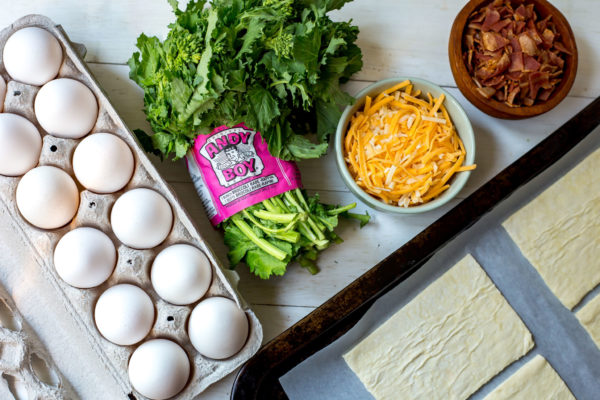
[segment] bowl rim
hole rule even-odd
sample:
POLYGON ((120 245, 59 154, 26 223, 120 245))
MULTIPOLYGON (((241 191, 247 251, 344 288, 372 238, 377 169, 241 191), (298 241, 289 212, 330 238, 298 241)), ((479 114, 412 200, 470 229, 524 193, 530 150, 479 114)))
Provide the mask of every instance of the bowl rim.
POLYGON ((449 36, 448 49, 449 62, 454 80, 461 93, 475 106, 483 112, 494 117, 506 119, 521 119, 533 117, 548 112, 557 106, 569 93, 574 83, 577 74, 578 64, 578 51, 575 36, 568 21, 559 9, 546 0, 517 0, 521 3, 530 2, 536 4, 542 4, 549 9, 555 23, 563 25, 569 36, 563 39, 573 46, 573 54, 564 60, 570 64, 570 73, 564 75, 556 90, 546 102, 524 107, 511 107, 494 99, 485 99, 476 92, 477 87, 472 81, 462 58, 462 45, 463 35, 468 17, 473 11, 483 7, 493 0, 471 0, 460 9, 453 22, 449 36), (459 25, 458 21, 464 19, 465 23, 459 25), (461 78, 466 76, 470 78, 463 81, 461 78))
POLYGON ((454 115, 449 113, 452 119, 458 117, 466 121, 466 129, 457 133, 463 142, 470 141, 472 149, 466 152, 464 164, 469 165, 474 163, 476 150, 475 137, 471 122, 463 107, 448 91, 436 84, 424 79, 405 76, 400 76, 381 80, 373 83, 358 92, 355 96, 356 101, 345 108, 338 123, 335 135, 335 142, 336 164, 343 181, 351 192, 370 207, 380 211, 401 214, 415 214, 430 211, 444 205, 454 198, 465 185, 472 171, 461 171, 453 177, 449 189, 437 197, 426 203, 414 206, 404 207, 386 204, 368 194, 358 186, 348 170, 343 154, 342 143, 345 136, 350 117, 359 107, 363 105, 367 95, 380 92, 389 86, 408 80, 415 86, 423 85, 431 87, 445 95, 445 100, 453 103, 457 110, 454 115))

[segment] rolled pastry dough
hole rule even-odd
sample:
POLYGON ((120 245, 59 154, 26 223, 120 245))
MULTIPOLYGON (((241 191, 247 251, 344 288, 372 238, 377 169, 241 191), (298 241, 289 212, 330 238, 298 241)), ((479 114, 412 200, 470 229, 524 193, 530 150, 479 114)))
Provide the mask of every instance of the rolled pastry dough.
POLYGON ((600 150, 597 150, 536 198, 505 221, 503 225, 523 254, 536 269, 551 290, 567 308, 571 309, 578 304, 587 293, 600 283, 600 150))
POLYGON ((410 302, 344 356, 346 362, 373 396, 377 399, 465 399, 509 364, 521 357, 534 345, 531 334, 518 316, 474 259, 468 255, 424 290, 410 302))
POLYGON ((585 328, 588 332, 598 347, 600 347, 600 295, 598 295, 576 313, 576 316, 580 322, 585 328))
POLYGON ((538 355, 531 360, 489 394, 484 400, 532 400, 536 399, 553 400, 576 400, 564 382, 547 361, 542 356, 538 355))

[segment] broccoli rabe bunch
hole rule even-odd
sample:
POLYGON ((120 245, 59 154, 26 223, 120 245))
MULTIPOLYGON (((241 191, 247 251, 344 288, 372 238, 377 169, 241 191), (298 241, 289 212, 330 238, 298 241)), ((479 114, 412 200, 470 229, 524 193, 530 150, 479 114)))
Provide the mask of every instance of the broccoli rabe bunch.
POLYGON ((300 189, 295 189, 253 205, 227 219, 221 224, 225 234, 225 242, 229 249, 228 257, 232 268, 243 261, 247 264, 251 271, 263 279, 267 279, 273 275, 283 275, 290 262, 297 261, 314 275, 319 271, 315 262, 319 252, 327 248, 333 243, 343 242, 333 231, 338 224, 338 216, 359 220, 362 228, 370 219, 369 214, 355 214, 348 211, 356 207, 356 203, 339 207, 320 203, 318 194, 307 198, 300 189))
POLYGON ((326 152, 329 135, 335 131, 342 107, 352 102, 352 97, 340 89, 340 84, 362 68, 361 51, 355 44, 359 29, 347 22, 334 22, 326 15, 329 11, 340 8, 350 0, 214 0, 209 4, 201 0, 191 0, 184 10, 179 10, 177 0, 170 0, 176 18, 165 41, 142 35, 137 40, 138 51, 129 59, 130 77, 144 89, 145 112, 154 132, 151 136, 140 131, 136 132, 146 150, 177 159, 185 155, 198 134, 211 132, 216 126, 244 124, 260 132, 268 144, 270 153, 282 159, 293 160, 318 157, 326 152))

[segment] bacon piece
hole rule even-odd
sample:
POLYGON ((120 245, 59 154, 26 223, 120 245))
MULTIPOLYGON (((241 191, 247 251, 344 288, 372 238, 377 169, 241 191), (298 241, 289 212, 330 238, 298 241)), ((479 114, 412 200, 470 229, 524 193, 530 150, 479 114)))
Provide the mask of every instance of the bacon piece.
POLYGON ((565 53, 569 55, 572 55, 572 52, 567 49, 561 41, 555 41, 554 43, 554 47, 561 52, 565 53))
POLYGON ((523 53, 521 52, 513 52, 511 55, 511 63, 508 70, 509 72, 522 71, 524 70, 524 66, 523 53))
POLYGON ((475 76, 484 81, 495 76, 500 74, 507 70, 510 64, 510 59, 507 53, 503 53, 500 58, 493 58, 487 61, 480 66, 475 72, 475 76))
POLYGON ((519 84, 520 90, 521 90, 520 95, 521 102, 524 98, 528 97, 529 91, 529 85, 528 83, 526 84, 519 84))
POLYGON ((518 40, 521 48, 524 53, 533 56, 537 55, 538 51, 537 46, 535 42, 528 34, 529 33, 523 33, 518 36, 518 40))
POLYGON ((550 15, 547 16, 547 17, 540 21, 536 23, 536 25, 538 32, 542 32, 548 28, 548 23, 550 20, 552 16, 550 15))
POLYGON ((485 17, 485 11, 481 10, 480 10, 472 13, 469 18, 469 21, 478 23, 482 23, 485 17))
POLYGON ((465 63, 467 70, 470 73, 468 74, 472 74, 473 70, 473 66, 472 61, 473 50, 469 50, 468 53, 464 53, 463 55, 463 59, 465 63))
POLYGON ((555 38, 555 33, 548 29, 545 29, 542 33, 542 38, 544 47, 548 49, 551 48, 555 38))
POLYGON ((556 67, 551 65, 550 60, 548 53, 548 51, 543 50, 538 57, 537 60, 541 65, 540 70, 542 70, 553 71, 556 67))
POLYGON ((524 30, 526 26, 526 22, 522 21, 518 21, 516 22, 515 23, 515 33, 518 34, 522 33, 524 30))
POLYGON ((522 71, 512 71, 505 75, 508 77, 508 78, 514 81, 520 81, 523 75, 524 75, 522 71))
POLYGON ((545 72, 533 72, 529 75, 530 91, 530 98, 535 99, 539 90, 542 86, 546 86, 549 82, 549 74, 545 72))
POLYGON ((531 38, 535 41, 536 45, 539 45, 543 43, 543 41, 537 30, 533 21, 534 20, 528 20, 527 23, 527 32, 531 38))
POLYGON ((541 65, 535 58, 528 55, 524 55, 524 70, 527 71, 537 71, 539 70, 541 65))
POLYGON ((503 75, 498 75, 496 76, 491 78, 483 82, 483 86, 493 87, 496 89, 498 89, 503 86, 503 84, 506 79, 503 75))
POLYGON ((513 52, 522 52, 522 49, 520 45, 519 41, 517 37, 513 37, 510 41, 510 44, 513 52))
POLYGON ((539 100, 543 101, 547 101, 552 93, 554 89, 554 87, 551 88, 542 90, 539 94, 538 97, 539 100))
POLYGON ((500 56, 501 58, 501 51, 495 52, 497 53, 491 52, 480 52, 478 51, 474 53, 475 63, 478 66, 486 62, 495 58, 499 59, 500 56))
POLYGON ((482 31, 489 31, 492 25, 493 25, 499 21, 501 17, 499 12, 496 10, 492 8, 488 7, 487 9, 486 7, 486 14, 485 19, 481 27, 482 31))
POLYGON ((505 92, 503 91, 497 90, 494 96, 497 100, 501 102, 504 101, 505 97, 505 92))
POLYGON ((548 52, 547 52, 551 64, 556 66, 560 69, 562 70, 564 67, 564 60, 560 57, 559 57, 557 53, 550 51, 548 52))
POLYGON ((474 37, 471 33, 471 35, 467 34, 466 36, 465 34, 465 43, 467 47, 468 50, 470 51, 474 49, 474 37))
POLYGON ((500 49, 505 47, 510 41, 499 34, 494 32, 484 32, 482 37, 483 45, 484 49, 488 51, 496 51, 500 49))
POLYGON ((506 102, 511 106, 515 105, 514 104, 514 101, 517 95, 520 91, 520 89, 519 85, 514 85, 509 91, 506 102))
POLYGON ((500 32, 505 28, 512 24, 512 22, 510 19, 506 18, 497 22, 489 27, 495 32, 500 32))
POLYGON ((496 93, 496 89, 489 87, 479 87, 481 88, 477 88, 477 90, 484 98, 489 99, 496 93))
POLYGON ((527 18, 527 13, 525 8, 523 4, 520 4, 515 11, 514 17, 516 21, 525 21, 527 18))
POLYGON ((526 11, 526 18, 536 20, 537 18, 537 16, 534 11, 534 4, 532 3, 526 5, 525 7, 526 11))

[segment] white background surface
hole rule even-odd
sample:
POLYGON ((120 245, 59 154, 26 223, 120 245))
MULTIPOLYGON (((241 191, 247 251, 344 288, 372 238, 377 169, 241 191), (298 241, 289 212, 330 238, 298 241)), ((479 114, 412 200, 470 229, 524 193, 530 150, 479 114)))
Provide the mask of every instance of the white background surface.
MULTIPOLYGON (((569 97, 546 115, 522 121, 505 121, 488 117, 470 105, 455 88, 447 57, 447 42, 452 21, 465 2, 453 0, 356 0, 332 15, 334 19, 352 19, 361 29, 358 43, 363 52, 364 67, 346 87, 352 95, 373 81, 399 75, 425 78, 449 88, 465 108, 475 129, 478 166, 459 198, 465 197, 541 140, 600 94, 600 23, 600 0, 556 0, 552 3, 566 15, 575 33, 579 51, 578 76, 569 97)), ((142 92, 128 77, 126 62, 134 50, 135 40, 141 32, 164 37, 172 15, 167 0, 41 0, 13 1, 3 0, 0 16, 0 28, 28 13, 44 14, 63 26, 72 41, 85 44, 88 50, 87 60, 91 69, 130 128, 149 129, 142 111, 142 92)), ((339 232, 346 242, 327 250, 319 259, 320 273, 314 277, 297 265, 292 265, 285 276, 265 282, 253 277, 243 268, 239 268, 241 293, 252 305, 263 324, 266 342, 300 319, 411 238, 461 200, 457 199, 442 209, 419 216, 394 217, 369 210, 373 217, 370 225, 361 230, 353 223, 343 223, 339 232)), ((226 251, 221 234, 210 227, 183 163, 157 163, 164 178, 171 184, 204 236, 225 262, 226 251)), ((300 163, 304 184, 311 192, 318 191, 324 201, 335 203, 356 201, 346 189, 335 168, 333 157, 328 156, 319 160, 300 163)), ((34 320, 30 321, 53 355, 69 351, 86 353, 85 341, 59 337, 61 322, 34 320)), ((90 376, 76 366, 60 366, 68 377, 89 399, 92 392, 105 399, 97 386, 109 376, 90 376)), ((208 389, 203 399, 225 399, 229 397, 234 374, 208 389)), ((359 203, 359 211, 367 209, 359 203)), ((27 319, 27 310, 21 310, 27 319)))

